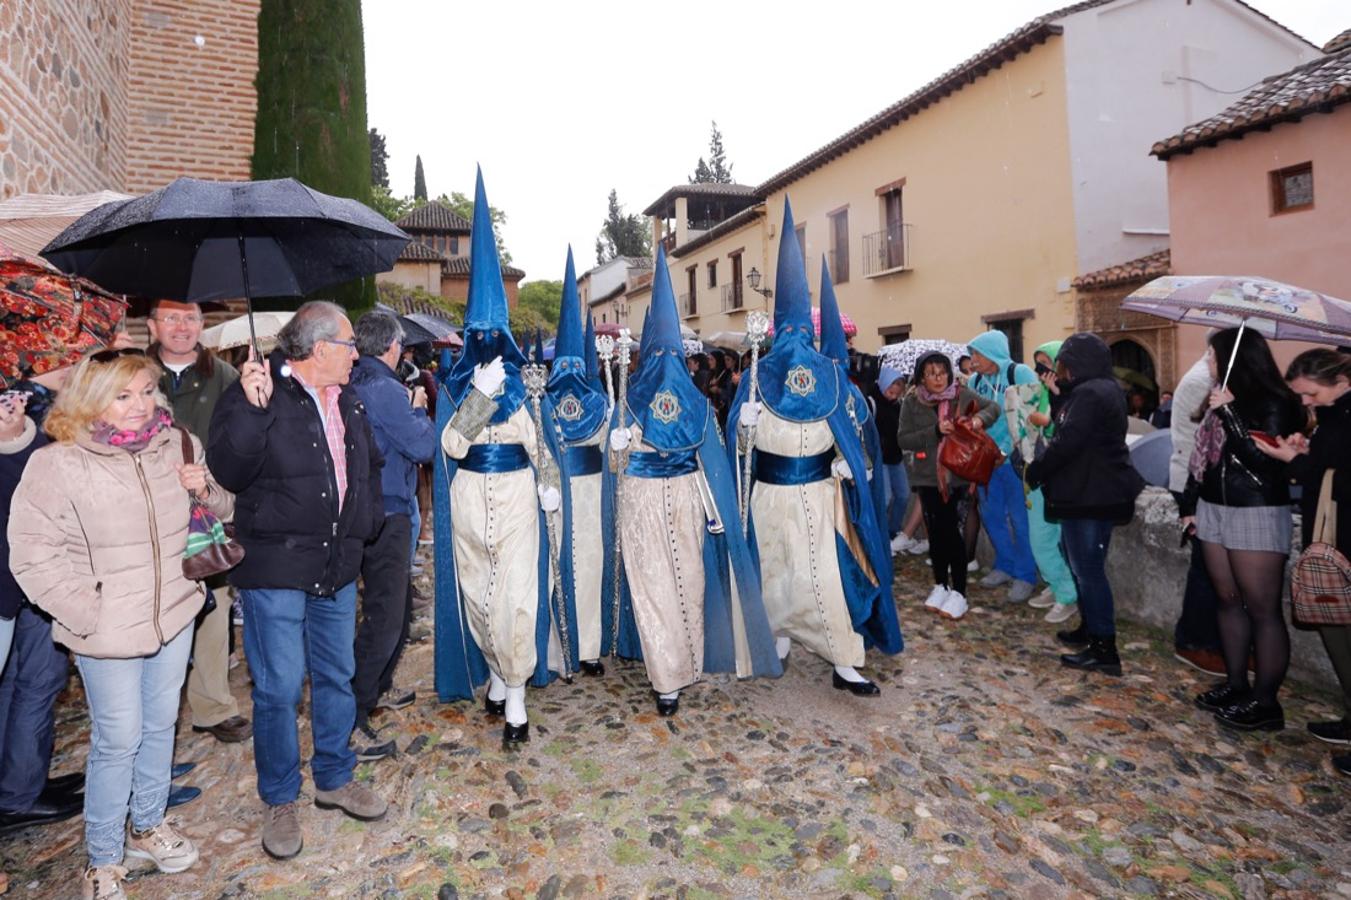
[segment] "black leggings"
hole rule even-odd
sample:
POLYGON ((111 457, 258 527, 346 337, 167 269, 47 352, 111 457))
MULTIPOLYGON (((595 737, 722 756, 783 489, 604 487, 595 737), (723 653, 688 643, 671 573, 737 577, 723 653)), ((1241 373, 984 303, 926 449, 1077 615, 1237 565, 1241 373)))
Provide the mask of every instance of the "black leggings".
POLYGON ((967 562, 966 544, 959 522, 959 510, 966 500, 965 486, 950 489, 948 499, 944 501, 937 487, 917 487, 929 540, 929 551, 935 582, 963 594, 966 590, 967 562))
POLYGON ((1218 597, 1218 620, 1221 644, 1229 684, 1236 688, 1247 689, 1249 649, 1254 656, 1256 675, 1252 687, 1254 699, 1265 705, 1274 704, 1289 665, 1290 643, 1282 608, 1282 595, 1286 555, 1277 552, 1234 550, 1215 543, 1201 542, 1207 570, 1218 597))

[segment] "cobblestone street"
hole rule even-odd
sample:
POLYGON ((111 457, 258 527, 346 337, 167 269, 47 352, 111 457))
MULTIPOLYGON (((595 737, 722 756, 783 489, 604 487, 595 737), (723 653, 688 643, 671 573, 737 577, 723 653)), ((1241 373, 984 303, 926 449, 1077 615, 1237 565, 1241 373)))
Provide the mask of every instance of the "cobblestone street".
MULTIPOLYGON (((432 700, 430 640, 410 648, 401 666, 401 682, 418 689, 418 704, 379 720, 400 747, 399 757, 359 768, 392 802, 387 820, 367 826, 314 807, 308 778, 302 793, 303 854, 291 862, 273 863, 259 850, 260 815, 250 745, 222 745, 181 725, 178 760, 199 762, 185 782, 204 788, 204 797, 173 814, 202 850, 199 864, 176 877, 138 868, 127 888, 137 898, 359 896, 658 897, 1075 896, 1351 897, 1351 823, 1346 784, 1329 766, 1327 749, 1304 733, 1305 721, 1338 713, 1328 700, 1294 684, 1286 692, 1287 732, 1259 737, 1227 735, 1189 701, 1206 681, 1173 661, 1168 642, 1133 628, 1121 635, 1126 675, 1119 681, 1062 670, 1051 630, 1034 609, 1002 607, 993 593, 973 588, 973 611, 957 625, 920 612, 927 572, 913 556, 904 562, 897 586, 908 650, 897 659, 870 658, 881 699, 855 699, 831 688, 827 664, 796 648, 782 680, 737 684, 716 678, 685 693, 674 721, 656 717, 640 665, 611 663, 607 675, 530 693, 532 740, 520 753, 500 749, 501 722, 466 704, 440 706, 432 700)), ((81 821, 9 836, 0 849, 14 896, 53 898, 77 895, 83 856, 81 821)), ((89 726, 75 678, 61 707, 55 773, 82 766, 89 726)), ((237 694, 247 699, 246 669, 233 671, 237 694)))

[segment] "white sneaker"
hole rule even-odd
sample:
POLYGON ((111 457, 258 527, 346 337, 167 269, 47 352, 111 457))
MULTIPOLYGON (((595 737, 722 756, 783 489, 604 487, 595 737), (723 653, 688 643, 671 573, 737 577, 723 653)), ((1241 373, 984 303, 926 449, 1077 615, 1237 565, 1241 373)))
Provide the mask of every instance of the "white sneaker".
POLYGON ((1044 618, 1047 623, 1061 623, 1066 621, 1075 616, 1077 612, 1077 603, 1072 603, 1064 604, 1056 603, 1050 609, 1044 618))
POLYGON ((1055 605, 1055 599, 1053 591, 1049 586, 1045 590, 1028 600, 1028 605, 1033 608, 1042 609, 1048 609, 1055 605))
POLYGON ((973 559, 968 562, 967 569, 968 573, 977 573, 980 569, 980 564, 977 559, 973 559))
POLYGON ((940 609, 939 614, 954 621, 962 618, 968 610, 968 602, 962 594, 954 590, 950 590, 940 609))
POLYGON ((947 599, 950 590, 945 586, 940 584, 934 586, 924 604, 925 609, 934 612, 940 612, 942 607, 947 599))
POLYGON ((914 545, 914 540, 903 532, 901 532, 891 539, 890 545, 891 551, 894 556, 907 551, 914 545))
POLYGON ((912 555, 919 556, 928 553, 930 545, 927 540, 913 541, 907 552, 912 555))

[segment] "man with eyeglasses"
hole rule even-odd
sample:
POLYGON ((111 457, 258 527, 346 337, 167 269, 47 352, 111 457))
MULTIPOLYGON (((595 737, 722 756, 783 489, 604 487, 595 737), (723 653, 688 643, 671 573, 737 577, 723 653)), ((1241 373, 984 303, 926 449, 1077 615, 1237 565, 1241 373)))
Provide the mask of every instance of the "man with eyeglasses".
MULTIPOLYGON (((221 395, 240 377, 237 370, 202 347, 200 341, 203 323, 201 308, 195 304, 163 300, 156 302, 147 323, 152 341, 148 354, 159 361, 165 371, 158 387, 169 401, 175 423, 188 430, 207 446, 211 419, 221 395)), ((225 578, 218 576, 207 581, 208 596, 219 602, 199 620, 193 644, 192 666, 187 679, 187 697, 194 732, 208 733, 225 744, 245 741, 253 734, 250 721, 243 717, 229 686, 230 603, 225 598, 225 578)))
POLYGON ((265 360, 244 362, 239 383, 225 390, 212 419, 206 463, 221 485, 236 494, 236 538, 246 550, 244 560, 229 573, 230 582, 240 591, 244 609, 244 648, 253 677, 254 754, 258 794, 265 804, 262 849, 276 860, 299 854, 304 843, 297 804, 301 782, 301 755, 296 716, 307 671, 310 683, 310 717, 314 751, 310 762, 315 804, 367 822, 385 816, 386 800, 352 777, 357 758, 350 743, 358 714, 352 684, 355 673, 356 583, 366 545, 376 538, 385 519, 381 480, 382 461, 365 408, 349 380, 356 357, 353 327, 340 306, 322 301, 305 303, 279 333, 277 349, 265 360))

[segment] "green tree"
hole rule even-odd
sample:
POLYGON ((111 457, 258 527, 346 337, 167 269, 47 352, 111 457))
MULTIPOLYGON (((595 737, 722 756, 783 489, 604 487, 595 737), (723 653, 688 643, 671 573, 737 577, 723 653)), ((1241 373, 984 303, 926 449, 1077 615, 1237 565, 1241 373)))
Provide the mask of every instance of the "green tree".
MULTIPOLYGON (((436 198, 438 202, 447 207, 466 220, 472 223, 474 212, 474 200, 457 191, 448 195, 442 194, 436 198)), ((495 239, 502 264, 509 265, 512 260, 511 254, 506 249, 501 230, 507 220, 507 216, 504 212, 490 204, 489 213, 493 226, 495 239)))
POLYGON ((727 162, 721 134, 714 120, 711 126, 711 131, 708 160, 701 156, 698 160, 694 174, 688 178, 690 183, 717 183, 726 184, 733 183, 732 166, 727 162))
POLYGON ((617 190, 612 189, 609 195, 607 217, 596 240, 597 263, 601 264, 621 256, 644 257, 651 255, 650 230, 639 214, 625 214, 617 196, 617 190))
MULTIPOLYGON (((258 17, 258 70, 255 82, 257 97, 252 174, 255 179, 293 177, 322 192, 366 202, 371 196, 371 147, 367 124, 363 31, 360 0, 261 0, 258 17)), ((355 310, 373 305, 375 297, 374 277, 324 290, 323 294, 355 310)))
POLYGON ((393 196, 388 187, 373 184, 368 205, 391 221, 397 221, 414 207, 411 198, 405 197, 401 198, 393 196))
POLYGON ((371 162, 371 181, 373 187, 383 187, 388 193, 389 185, 388 170, 387 166, 388 156, 385 137, 374 128, 369 128, 369 135, 371 162))
POLYGON ((425 203, 428 198, 427 189, 422 161, 419 153, 416 158, 414 190, 414 200, 419 203, 425 203))
POLYGON ((545 280, 536 280, 520 284, 518 294, 518 308, 536 313, 543 319, 545 330, 556 333, 559 319, 563 285, 561 281, 545 280))

